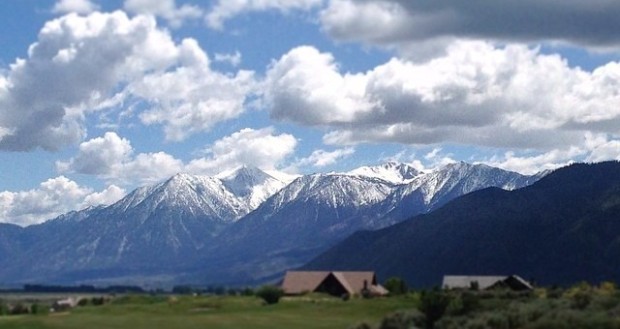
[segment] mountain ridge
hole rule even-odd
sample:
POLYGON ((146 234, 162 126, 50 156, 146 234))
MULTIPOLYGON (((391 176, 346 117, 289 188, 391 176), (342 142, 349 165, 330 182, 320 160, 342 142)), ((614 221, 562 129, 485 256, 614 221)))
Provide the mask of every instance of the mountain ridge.
POLYGON ((516 274, 533 279, 542 284, 570 284, 584 280, 591 282, 620 279, 620 220, 620 162, 607 162, 599 164, 576 164, 557 170, 531 185, 512 192, 492 187, 468 194, 451 202, 431 213, 418 216, 390 227, 375 231, 364 231, 356 233, 303 266, 307 270, 318 270, 328 268, 335 270, 357 270, 373 268, 383 277, 399 276, 415 287, 429 287, 439 285, 443 275, 493 275, 516 274))
MULTIPOLYGON (((105 282, 122 283, 132 278, 145 281, 195 282, 206 279, 211 283, 230 283, 261 282, 273 277, 287 268, 301 265, 340 240, 359 229, 376 229, 394 224, 406 218, 403 214, 387 216, 403 199, 394 193, 411 183, 407 177, 414 175, 416 180, 433 173, 420 172, 407 165, 386 164, 381 166, 369 176, 347 173, 312 174, 299 177, 287 184, 256 168, 240 167, 234 172, 212 177, 178 174, 158 184, 137 189, 115 204, 66 214, 48 222, 24 229, 16 238, 16 245, 25 247, 10 251, 20 255, 0 271, 0 282, 29 282, 43 280, 64 283, 105 282), (376 172, 389 177, 401 177, 404 181, 396 183, 376 176, 376 172), (256 206, 256 199, 263 200, 256 206)), ((501 175, 484 180, 482 184, 513 181, 525 182, 524 175, 501 171, 501 175)), ((441 197, 457 197, 466 190, 456 190, 441 197)), ((415 213, 426 213, 428 206, 406 210, 415 213)), ((472 165, 470 171, 480 167, 472 165)))

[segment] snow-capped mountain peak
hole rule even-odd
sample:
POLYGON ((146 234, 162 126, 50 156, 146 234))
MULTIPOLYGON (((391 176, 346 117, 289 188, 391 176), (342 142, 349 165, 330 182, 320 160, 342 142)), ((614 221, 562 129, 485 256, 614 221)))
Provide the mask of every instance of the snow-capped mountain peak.
POLYGON ((261 203, 284 187, 287 183, 278 179, 255 167, 249 166, 242 166, 232 172, 217 176, 227 189, 244 202, 248 204, 248 209, 252 210, 258 207, 261 203))
POLYGON ((410 182, 422 173, 409 164, 394 162, 389 162, 385 164, 376 166, 366 166, 355 169, 345 174, 350 175, 369 177, 381 179, 388 182, 396 184, 405 184, 410 182))
POLYGON ((227 188, 230 191, 235 195, 244 197, 252 193, 254 187, 258 185, 262 185, 271 180, 277 180, 256 167, 242 166, 234 171, 222 176, 217 176, 227 188))

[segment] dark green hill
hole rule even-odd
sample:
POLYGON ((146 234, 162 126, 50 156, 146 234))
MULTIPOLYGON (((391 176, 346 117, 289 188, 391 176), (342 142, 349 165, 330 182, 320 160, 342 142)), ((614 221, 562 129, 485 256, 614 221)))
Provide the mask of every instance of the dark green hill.
POLYGON ((440 285, 443 275, 493 275, 516 274, 533 279, 542 284, 567 284, 584 280, 594 282, 605 280, 620 281, 620 165, 617 161, 595 164, 576 164, 558 170, 529 187, 510 192, 492 188, 472 193, 451 202, 436 211, 378 231, 370 232, 358 232, 304 266, 305 269, 357 270, 366 269, 376 270, 381 278, 400 275, 413 286, 420 287, 440 285))

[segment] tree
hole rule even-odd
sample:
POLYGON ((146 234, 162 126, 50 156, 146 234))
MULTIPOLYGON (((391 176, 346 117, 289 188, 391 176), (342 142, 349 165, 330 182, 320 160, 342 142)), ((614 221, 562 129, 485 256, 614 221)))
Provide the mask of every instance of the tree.
POLYGON ((390 293, 392 295, 399 295, 406 294, 408 291, 408 287, 405 281, 402 279, 398 277, 392 277, 385 281, 384 286, 390 293))
POLYGON ((256 291, 256 296, 260 297, 261 298, 269 305, 278 303, 280 299, 283 295, 284 294, 283 290, 278 287, 274 286, 270 286, 268 285, 262 287, 256 291))
POLYGON ((440 291, 432 290, 434 291, 427 291, 422 293, 420 302, 419 309, 426 317, 426 328, 430 329, 434 328, 434 324, 443 316, 447 308, 450 303, 450 299, 448 295, 440 291))

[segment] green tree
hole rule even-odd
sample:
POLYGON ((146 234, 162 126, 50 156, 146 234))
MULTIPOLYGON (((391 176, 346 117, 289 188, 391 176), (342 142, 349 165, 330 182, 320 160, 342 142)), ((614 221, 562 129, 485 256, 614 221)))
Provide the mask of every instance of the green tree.
POLYGON ((385 281, 384 286, 390 293, 392 295, 399 295, 406 294, 408 291, 408 287, 405 281, 402 279, 398 277, 392 277, 385 281))
POLYGON ((280 299, 283 295, 284 294, 283 290, 278 287, 274 286, 267 285, 262 287, 256 291, 256 296, 260 297, 261 298, 269 305, 278 303, 280 299))
POLYGON ((8 305, 0 301, 0 316, 5 316, 10 314, 8 305))
POLYGON ((426 328, 432 329, 437 321, 444 315, 449 304, 451 300, 447 293, 437 290, 431 291, 426 291, 422 293, 420 302, 419 309, 426 317, 426 328))

